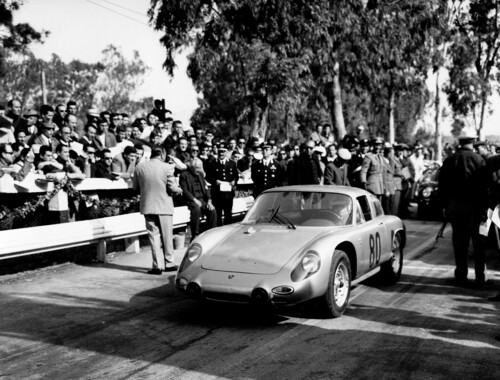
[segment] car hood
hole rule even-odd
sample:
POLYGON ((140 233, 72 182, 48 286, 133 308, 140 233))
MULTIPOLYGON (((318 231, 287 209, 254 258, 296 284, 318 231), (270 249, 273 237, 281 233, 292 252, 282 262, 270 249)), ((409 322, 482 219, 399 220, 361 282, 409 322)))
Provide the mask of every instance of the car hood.
POLYGON ((243 273, 264 274, 272 274, 278 272, 295 254, 303 249, 312 240, 323 232, 324 228, 299 227, 295 229, 288 229, 282 226, 266 224, 262 225, 241 225, 227 235, 228 236, 202 256, 203 257, 202 268, 209 270, 226 271, 243 273))

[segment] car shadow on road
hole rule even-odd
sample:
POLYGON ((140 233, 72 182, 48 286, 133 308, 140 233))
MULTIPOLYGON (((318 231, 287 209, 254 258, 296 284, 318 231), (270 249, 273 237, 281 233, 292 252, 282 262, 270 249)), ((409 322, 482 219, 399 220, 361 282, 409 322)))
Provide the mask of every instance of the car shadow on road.
MULTIPOLYGON (((491 314, 478 329, 479 318, 449 321, 452 316, 429 315, 387 307, 375 307, 356 302, 350 305, 344 317, 331 320, 309 320, 307 314, 293 316, 245 306, 210 303, 187 299, 176 290, 171 276, 164 277, 168 282, 136 293, 127 301, 113 301, 103 298, 71 295, 60 291, 47 292, 36 297, 21 293, 3 294, 0 300, 0 338, 3 348, 0 374, 15 374, 19 378, 34 376, 41 378, 78 378, 85 374, 89 379, 105 367, 107 378, 142 377, 166 377, 170 370, 192 371, 198 375, 231 378, 370 378, 377 371, 393 378, 410 378, 418 368, 430 378, 442 378, 441 373, 452 379, 467 375, 472 378, 487 378, 481 368, 485 355, 493 356, 500 345, 485 338, 490 332, 486 329, 499 330, 491 314), (447 369, 448 363, 438 363, 431 353, 444 353, 458 363, 447 369), (482 339, 483 344, 473 348, 467 341, 478 343, 482 339), (423 329, 427 331, 426 335, 417 332, 423 329), (382 331, 379 326, 390 326, 382 331), (480 338, 472 335, 479 332, 480 338)), ((490 366, 488 370, 498 376, 500 368, 490 366)), ((455 311, 470 313, 468 309, 455 311)))

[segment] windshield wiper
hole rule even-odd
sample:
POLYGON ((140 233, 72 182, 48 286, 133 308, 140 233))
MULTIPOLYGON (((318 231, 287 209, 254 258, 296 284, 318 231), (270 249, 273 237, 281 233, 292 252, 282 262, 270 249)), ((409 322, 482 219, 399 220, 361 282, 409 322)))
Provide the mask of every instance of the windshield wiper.
MULTIPOLYGON (((276 216, 279 210, 281 205, 278 205, 273 211, 273 209, 268 210, 270 211, 272 210, 272 213, 268 221, 269 224, 276 216)), ((282 221, 281 221, 282 224, 284 222, 282 221)), ((278 222, 281 222, 280 221, 279 219, 278 222)))
POLYGON ((290 219, 285 216, 281 214, 277 214, 277 212, 274 216, 274 218, 278 220, 278 219, 283 223, 285 224, 288 229, 296 229, 296 226, 292 223, 290 219))
POLYGON ((268 222, 270 223, 271 221, 276 220, 279 224, 283 224, 284 225, 289 229, 296 229, 295 225, 286 217, 283 215, 278 213, 279 210, 281 205, 278 205, 278 206, 273 212, 268 222))

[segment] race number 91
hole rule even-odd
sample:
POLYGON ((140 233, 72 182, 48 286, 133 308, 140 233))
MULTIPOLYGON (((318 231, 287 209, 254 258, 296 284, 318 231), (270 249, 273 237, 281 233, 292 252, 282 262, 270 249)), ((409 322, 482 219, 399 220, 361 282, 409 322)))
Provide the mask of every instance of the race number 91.
POLYGON ((377 232, 374 237, 371 233, 369 240, 370 254, 369 259, 369 263, 370 267, 372 267, 380 262, 381 254, 381 243, 380 234, 377 232))

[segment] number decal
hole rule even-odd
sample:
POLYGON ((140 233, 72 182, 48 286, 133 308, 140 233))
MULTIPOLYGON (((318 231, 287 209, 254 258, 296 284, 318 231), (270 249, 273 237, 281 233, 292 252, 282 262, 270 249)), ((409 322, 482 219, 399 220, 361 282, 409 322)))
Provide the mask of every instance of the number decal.
POLYGON ((371 234, 369 238, 369 245, 370 251, 369 262, 369 266, 372 267, 379 264, 381 256, 381 241, 380 234, 377 232, 375 236, 371 234))

